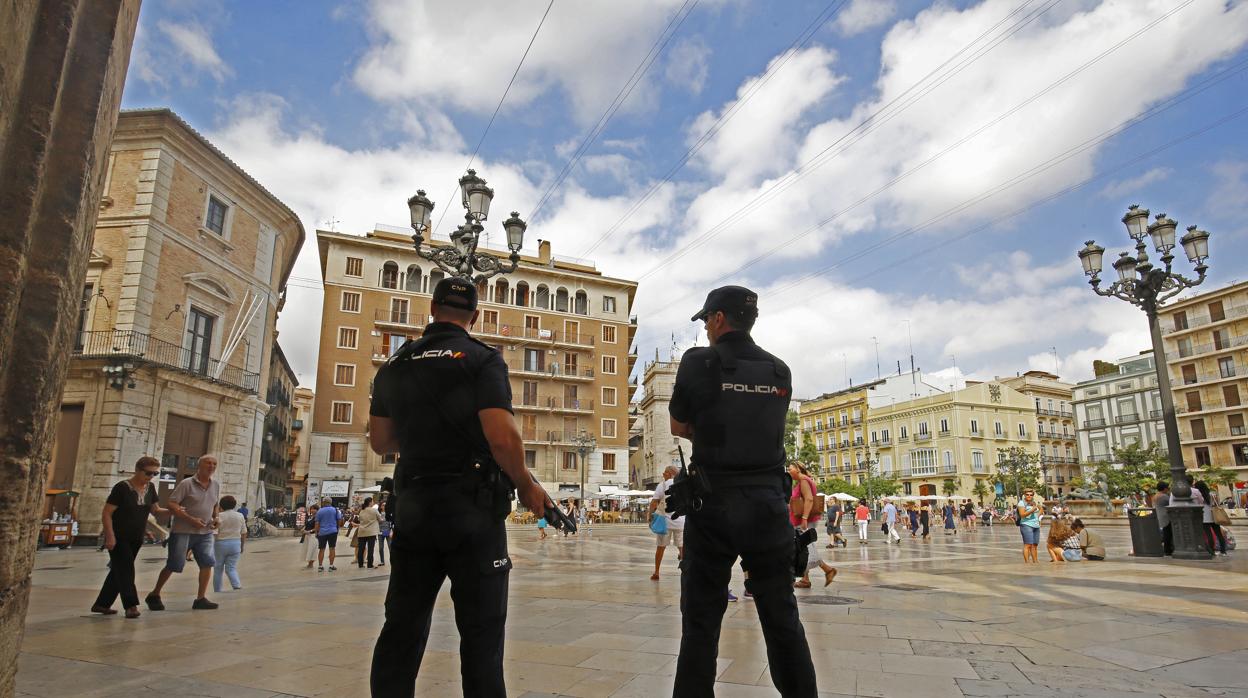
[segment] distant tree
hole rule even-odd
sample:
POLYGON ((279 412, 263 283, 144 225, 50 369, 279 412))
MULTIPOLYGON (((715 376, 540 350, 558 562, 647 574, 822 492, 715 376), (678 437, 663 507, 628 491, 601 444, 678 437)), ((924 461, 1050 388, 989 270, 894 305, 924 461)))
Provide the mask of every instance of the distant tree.
POLYGON ((955 494, 957 490, 957 483, 952 479, 945 479, 942 483, 942 493, 946 496, 951 496, 955 494))
POLYGON ((1097 360, 1093 360, 1094 375, 1098 377, 1105 375, 1116 374, 1119 372, 1119 368, 1118 364, 1097 360))
POLYGON ((1144 449, 1137 444, 1113 449, 1113 463, 1098 463, 1085 469, 1084 474, 1071 484, 1072 488, 1100 489, 1100 483, 1104 483, 1104 488, 1109 498, 1120 499, 1155 490, 1158 481, 1168 481, 1170 476, 1168 456, 1160 449, 1160 444, 1155 443, 1144 449))
POLYGON ((831 478, 821 482, 818 488, 820 492, 825 494, 842 493, 851 495, 860 499, 866 499, 866 491, 864 487, 852 483, 841 478, 831 478))
POLYGON ((819 474, 821 460, 819 454, 816 449, 811 433, 807 432, 803 434, 803 440, 797 455, 796 460, 800 462, 817 475, 819 474))
POLYGON ((1017 446, 1007 448, 998 448, 998 454, 1000 459, 996 466, 996 470, 991 479, 994 483, 1002 485, 1003 491, 1007 493, 1011 492, 1019 499, 1023 490, 1028 488, 1037 489, 1039 484, 1039 469, 1036 465, 1039 459, 1039 455, 1017 446))
POLYGON ((793 460, 798 457, 797 440, 797 433, 800 422, 798 412, 794 410, 789 410, 786 415, 786 419, 784 435, 784 446, 786 454, 786 460, 793 460))
POLYGON ((1238 481, 1238 474, 1234 471, 1215 464, 1204 466, 1198 473, 1192 473, 1189 475, 1193 481, 1199 479, 1204 481, 1216 490, 1218 486, 1225 487, 1233 491, 1234 484, 1238 481))
POLYGON ((990 490, 982 479, 976 479, 972 491, 977 497, 980 505, 982 508, 984 497, 990 493, 990 490))

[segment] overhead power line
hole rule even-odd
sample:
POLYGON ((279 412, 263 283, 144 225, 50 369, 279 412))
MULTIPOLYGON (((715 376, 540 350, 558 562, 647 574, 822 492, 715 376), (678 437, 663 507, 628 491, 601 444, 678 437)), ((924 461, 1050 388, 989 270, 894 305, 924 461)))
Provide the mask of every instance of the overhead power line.
MULTIPOLYGON (((498 102, 464 170, 471 168, 498 114, 524 63, 554 4, 554 0, 549 0, 548 5, 529 41, 510 79, 508 84, 498 102)), ((453 201, 456 189, 453 189, 447 198, 447 202, 442 211, 434 228, 435 233, 440 225, 450 207, 449 202, 453 201)))
POLYGON ((698 152, 781 70, 827 21, 846 4, 847 0, 832 0, 808 24, 781 54, 781 59, 770 65, 762 77, 716 119, 691 147, 668 169, 660 180, 654 183, 638 200, 634 202, 621 218, 600 235, 595 241, 577 256, 586 257, 607 239, 664 185, 670 182, 676 173, 698 152))
POLYGON ((699 0, 685 0, 684 4, 675 12, 664 29, 612 101, 594 125, 555 178, 544 191, 530 215, 530 223, 537 220, 554 193, 561 185, 575 165, 604 130, 614 115, 627 99, 697 5, 699 0))
MULTIPOLYGON (((1047 160, 916 225, 893 234, 849 255, 840 258, 834 263, 798 277, 792 282, 771 291, 781 293, 849 264, 866 258, 873 252, 939 224, 1082 153, 1103 143, 1133 127, 1179 105, 1229 79, 1248 71, 1248 59, 1244 59, 1209 76, 1185 90, 1133 117, 1047 160)), ((1015 211, 988 221, 952 238, 943 238, 940 243, 907 258, 912 258, 1016 216, 1138 163, 1169 148, 1198 136, 1248 112, 1246 107, 1111 168, 1102 171, 1015 211)), ((668 308, 695 296, 691 294, 665 303, 668 308)), ((654 336, 659 336, 675 325, 661 327, 654 336)))
MULTIPOLYGON (((819 221, 797 234, 778 244, 766 252, 748 261, 735 272, 753 265, 802 238, 822 228, 850 210, 870 200, 963 145, 1002 121, 1030 105, 1064 84, 1195 1, 1187 0, 1142 27, 993 119, 980 126, 922 162, 910 168, 875 190, 846 207, 819 221)), ((663 267, 679 259, 721 231, 713 229, 669 256, 641 275, 638 280, 644 279, 663 267)), ((806 169, 821 156, 817 155, 802 166, 798 171, 806 170, 798 178, 805 176, 829 160, 824 160, 806 169)), ((796 178, 784 184, 786 188, 796 182, 796 178)), ((751 203, 746 205, 756 207, 765 201, 758 204, 751 203)))

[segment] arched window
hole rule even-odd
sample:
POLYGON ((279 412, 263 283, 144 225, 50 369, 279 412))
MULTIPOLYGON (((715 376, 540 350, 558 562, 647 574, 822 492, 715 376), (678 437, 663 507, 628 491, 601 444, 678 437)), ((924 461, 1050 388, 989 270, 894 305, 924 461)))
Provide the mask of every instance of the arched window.
POLYGON ((420 267, 416 265, 410 265, 407 269, 405 284, 405 290, 412 292, 422 292, 422 271, 420 267))
POLYGON ((398 289, 398 278, 399 272, 397 263, 388 260, 383 266, 381 277, 381 287, 388 289, 398 289))
POLYGON ((488 287, 488 283, 486 279, 483 278, 476 281, 476 287, 479 300, 488 301, 490 297, 488 287))
POLYGON ((508 300, 509 283, 504 279, 500 279, 495 283, 494 294, 494 302, 500 304, 506 304, 508 300))
POLYGON ((431 293, 434 291, 436 286, 446 275, 440 270, 431 270, 428 279, 428 292, 431 293))
POLYGON ((586 291, 580 290, 576 292, 575 297, 574 312, 577 314, 584 315, 588 315, 588 297, 586 291))
POLYGON ((523 281, 518 281, 515 291, 515 305, 517 306, 524 307, 528 305, 529 285, 523 281))
POLYGON ((555 304, 555 311, 566 312, 569 310, 569 295, 567 290, 563 288, 559 288, 556 293, 555 304))
POLYGON ((548 287, 541 283, 536 289, 534 307, 541 309, 549 310, 550 306, 550 293, 548 287))

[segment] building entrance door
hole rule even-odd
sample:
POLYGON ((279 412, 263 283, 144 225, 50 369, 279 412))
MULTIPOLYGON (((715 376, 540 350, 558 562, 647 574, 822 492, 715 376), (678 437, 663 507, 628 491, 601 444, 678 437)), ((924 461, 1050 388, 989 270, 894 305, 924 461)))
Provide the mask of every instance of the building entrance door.
POLYGON ((162 505, 167 502, 168 495, 176 484, 186 477, 195 474, 199 458, 207 452, 211 425, 210 422, 169 414, 167 418, 166 432, 163 451, 161 474, 158 492, 162 505))
POLYGON ((936 496, 936 486, 933 484, 921 484, 919 487, 919 496, 936 496))
MULTIPOLYGON (((84 411, 83 405, 63 405, 46 482, 46 489, 73 490, 78 450, 84 411)), ((74 499, 68 496, 51 496, 45 498, 43 518, 49 518, 53 513, 60 514, 70 513, 74 499)))

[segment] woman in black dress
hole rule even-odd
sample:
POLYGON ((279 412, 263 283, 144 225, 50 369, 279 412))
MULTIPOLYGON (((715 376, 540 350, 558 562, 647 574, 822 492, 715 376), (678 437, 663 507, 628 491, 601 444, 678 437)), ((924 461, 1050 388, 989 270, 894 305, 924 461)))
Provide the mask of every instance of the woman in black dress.
POLYGON ((104 546, 109 551, 110 569, 91 611, 109 616, 117 612, 110 607, 120 594, 127 619, 141 616, 138 607, 139 601, 135 584, 134 562, 143 542, 149 514, 165 514, 169 511, 158 506, 155 482, 160 473, 160 463, 154 458, 145 456, 137 460, 133 477, 117 483, 113 488, 103 508, 102 518, 104 546))

